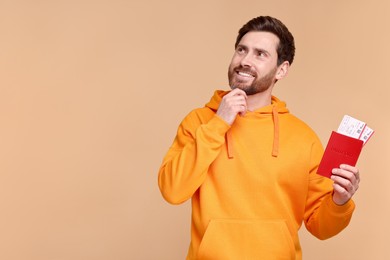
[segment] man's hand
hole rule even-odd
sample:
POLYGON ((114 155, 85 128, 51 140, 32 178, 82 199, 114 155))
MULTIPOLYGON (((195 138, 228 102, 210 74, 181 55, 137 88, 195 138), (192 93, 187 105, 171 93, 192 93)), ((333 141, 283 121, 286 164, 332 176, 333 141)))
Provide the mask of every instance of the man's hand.
POLYGON ((333 201, 338 205, 342 205, 348 202, 359 188, 360 176, 358 168, 348 165, 342 164, 339 168, 333 169, 331 178, 334 182, 333 186, 334 188, 333 197, 333 201))
POLYGON ((219 116, 230 125, 232 125, 238 113, 242 116, 246 114, 247 108, 247 101, 246 103, 247 96, 245 92, 243 90, 236 88, 229 93, 227 94, 223 97, 216 114, 219 116))

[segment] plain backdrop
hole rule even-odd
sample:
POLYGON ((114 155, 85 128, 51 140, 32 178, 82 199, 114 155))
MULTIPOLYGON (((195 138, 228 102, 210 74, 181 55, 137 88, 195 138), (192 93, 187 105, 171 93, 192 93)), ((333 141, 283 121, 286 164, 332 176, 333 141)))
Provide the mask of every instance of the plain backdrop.
POLYGON ((215 89, 227 89, 227 69, 231 58, 238 29, 251 18, 261 15, 270 15, 283 20, 295 37, 297 52, 288 77, 277 83, 275 93, 280 99, 285 100, 292 113, 304 120, 317 132, 324 146, 345 113, 368 123, 376 132, 364 149, 358 163, 362 181, 355 199, 357 207, 350 226, 336 237, 326 241, 317 240, 303 228, 300 232, 304 259, 326 260, 331 259, 389 259, 388 240, 390 225, 389 108, 390 2, 386 0, 302 1, 222 0, 207 1, 65 0, 0 0, 0 260, 177 260, 185 258, 189 242, 190 216, 190 201, 178 206, 171 206, 162 199, 157 184, 157 175, 162 159, 172 142, 180 122, 189 111, 207 103, 215 89))

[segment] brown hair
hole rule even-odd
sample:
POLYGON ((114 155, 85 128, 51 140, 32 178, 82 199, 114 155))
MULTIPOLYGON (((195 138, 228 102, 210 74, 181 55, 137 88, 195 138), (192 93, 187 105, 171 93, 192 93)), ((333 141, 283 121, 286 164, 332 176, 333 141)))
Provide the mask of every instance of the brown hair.
POLYGON ((288 61, 291 65, 293 61, 295 53, 295 47, 294 38, 286 26, 279 20, 275 18, 268 16, 261 16, 254 18, 248 22, 240 29, 236 40, 235 47, 237 46, 244 35, 249 32, 254 31, 263 31, 272 33, 276 35, 279 39, 279 44, 277 47, 278 60, 277 65, 279 65, 285 61, 288 61))

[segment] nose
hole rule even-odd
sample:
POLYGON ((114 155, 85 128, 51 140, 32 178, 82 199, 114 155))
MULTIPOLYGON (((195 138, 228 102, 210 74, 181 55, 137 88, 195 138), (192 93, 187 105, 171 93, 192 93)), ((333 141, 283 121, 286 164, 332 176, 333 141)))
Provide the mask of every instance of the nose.
POLYGON ((240 63, 242 67, 251 67, 253 64, 252 59, 250 55, 250 53, 245 54, 247 55, 242 56, 240 63))

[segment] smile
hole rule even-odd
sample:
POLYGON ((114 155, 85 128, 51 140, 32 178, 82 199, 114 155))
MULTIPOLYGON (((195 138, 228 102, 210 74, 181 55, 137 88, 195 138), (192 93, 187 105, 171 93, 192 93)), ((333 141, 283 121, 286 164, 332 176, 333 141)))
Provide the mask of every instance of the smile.
POLYGON ((238 71, 237 74, 243 77, 252 78, 254 78, 254 75, 244 72, 242 72, 238 71))

